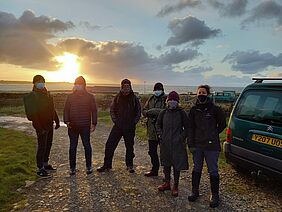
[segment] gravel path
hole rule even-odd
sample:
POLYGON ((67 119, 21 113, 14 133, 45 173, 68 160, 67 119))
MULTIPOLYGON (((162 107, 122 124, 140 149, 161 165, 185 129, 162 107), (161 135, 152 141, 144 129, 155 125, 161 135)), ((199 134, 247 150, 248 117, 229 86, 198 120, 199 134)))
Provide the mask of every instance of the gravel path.
MULTIPOLYGON (((259 184, 248 175, 239 174, 232 168, 228 165, 223 165, 220 171, 221 179, 221 205, 216 209, 210 209, 208 205, 209 191, 209 182, 206 170, 203 174, 200 190, 201 195, 198 201, 194 203, 190 203, 187 198, 190 192, 191 182, 191 169, 187 172, 182 172, 181 175, 179 197, 176 198, 171 196, 170 192, 160 193, 157 190, 157 186, 162 183, 162 176, 151 178, 144 177, 144 172, 150 168, 150 163, 147 146, 144 142, 136 141, 135 148, 136 157, 135 158, 136 173, 131 174, 126 171, 124 161, 125 151, 124 142, 121 141, 115 153, 113 167, 112 171, 105 173, 99 173, 95 171, 90 175, 86 175, 85 170, 84 150, 81 142, 79 143, 77 157, 77 167, 80 171, 74 176, 69 176, 68 153, 69 142, 66 127, 61 127, 54 133, 54 142, 51 154, 51 162, 57 169, 50 179, 39 179, 35 182, 28 182, 25 188, 18 189, 25 195, 27 201, 21 211, 165 211, 265 211, 282 211, 282 195, 281 186, 272 181, 264 181, 259 184)), ((107 125, 100 124, 91 136, 91 140, 93 149, 93 164, 95 169, 102 164, 104 153, 104 145, 107 139, 110 129, 107 125)), ((0 117, 0 126, 20 130, 32 135, 35 135, 30 123, 24 123, 25 121, 17 119, 0 117)), ((22 206, 23 202, 15 204, 15 210, 22 206)))

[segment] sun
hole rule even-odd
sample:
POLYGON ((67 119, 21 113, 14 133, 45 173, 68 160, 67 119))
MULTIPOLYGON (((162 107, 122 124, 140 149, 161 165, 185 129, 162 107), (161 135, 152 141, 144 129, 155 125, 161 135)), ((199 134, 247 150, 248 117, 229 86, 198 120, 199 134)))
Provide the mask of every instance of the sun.
POLYGON ((79 71, 80 67, 79 58, 78 56, 67 52, 64 52, 64 54, 60 56, 56 56, 54 59, 59 63, 60 63, 59 70, 54 72, 49 72, 47 77, 50 81, 69 82, 74 82, 75 80, 79 75, 79 71))

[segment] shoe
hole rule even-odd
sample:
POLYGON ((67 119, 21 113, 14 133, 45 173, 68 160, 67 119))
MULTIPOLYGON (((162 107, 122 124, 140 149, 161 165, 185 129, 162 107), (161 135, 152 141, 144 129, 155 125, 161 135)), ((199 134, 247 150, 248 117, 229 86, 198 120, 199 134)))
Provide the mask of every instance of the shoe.
POLYGON ((158 176, 158 172, 150 171, 148 173, 147 171, 144 175, 144 176, 149 177, 158 176))
POLYGON ((71 175, 71 176, 76 174, 76 169, 70 169, 69 175, 71 175))
POLYGON ((42 178, 48 178, 52 176, 45 170, 43 169, 37 171, 37 176, 41 177, 42 178))
POLYGON ((199 196, 199 186, 201 177, 201 173, 199 172, 197 172, 193 171, 192 174, 192 193, 189 197, 188 195, 188 199, 191 203, 192 202, 196 201, 199 196))
POLYGON ((44 165, 44 169, 48 171, 54 171, 58 170, 51 165, 49 164, 45 166, 44 165))
POLYGON ((171 192, 172 196, 177 197, 178 195, 178 185, 174 185, 172 191, 171 192))
POLYGON ((133 167, 134 166, 129 166, 128 165, 127 170, 129 173, 134 173, 135 171, 133 167))
POLYGON ((213 208, 218 207, 220 202, 219 195, 219 176, 216 176, 210 175, 211 192, 210 203, 210 207, 213 208))
POLYGON ((165 183, 159 186, 158 189, 158 190, 162 192, 167 190, 171 190, 170 182, 165 182, 165 183))
POLYGON ((108 167, 103 165, 103 166, 98 168, 97 171, 100 172, 105 172, 110 171, 111 167, 108 167))
POLYGON ((93 168, 91 167, 89 168, 87 168, 86 174, 88 175, 92 173, 93 173, 93 168))

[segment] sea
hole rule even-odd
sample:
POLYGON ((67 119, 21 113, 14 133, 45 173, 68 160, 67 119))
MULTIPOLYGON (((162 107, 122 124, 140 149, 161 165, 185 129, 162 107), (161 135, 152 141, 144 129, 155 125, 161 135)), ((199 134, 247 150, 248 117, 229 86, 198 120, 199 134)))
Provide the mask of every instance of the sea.
MULTIPOLYGON (((34 86, 30 83, 19 83, 15 82, 11 83, 4 82, 0 82, 0 93, 8 93, 27 92, 32 90, 32 86, 34 86)), ((165 92, 168 93, 171 91, 175 91, 179 93, 180 94, 195 93, 197 88, 197 86, 190 86, 168 85, 164 85, 165 92)), ((54 83, 46 83, 46 86, 49 91, 67 91, 72 90, 74 84, 70 83, 56 83, 52 82, 54 83)), ((137 92, 141 94, 148 94, 152 93, 153 89, 153 85, 149 84, 136 84, 132 85, 134 92, 137 92)), ((222 91, 234 91, 237 93, 241 93, 241 91, 245 88, 241 87, 220 87, 214 86, 216 87, 211 87, 211 88, 213 92, 222 91)), ((118 87, 121 85, 115 84, 87 84, 87 86, 101 86, 114 87, 118 87)))

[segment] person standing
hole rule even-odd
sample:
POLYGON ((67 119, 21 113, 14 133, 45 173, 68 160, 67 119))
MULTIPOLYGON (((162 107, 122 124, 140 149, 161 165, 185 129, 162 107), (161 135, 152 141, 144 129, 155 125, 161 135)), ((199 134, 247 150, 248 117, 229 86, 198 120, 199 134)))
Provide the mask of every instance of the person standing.
POLYGON ((172 196, 178 196, 178 189, 180 174, 180 170, 188 170, 188 159, 186 146, 187 146, 186 140, 187 136, 188 126, 188 118, 186 113, 183 109, 179 107, 179 95, 174 91, 169 93, 167 100, 167 108, 160 113, 158 117, 156 126, 158 135, 160 139, 160 154, 161 164, 164 169, 165 180, 164 184, 160 185, 158 188, 159 191, 171 190, 170 180, 171 167, 173 167, 174 185, 172 191, 172 196))
POLYGON ((37 175, 41 177, 48 177, 51 175, 46 171, 57 171, 54 167, 48 163, 53 139, 53 128, 54 120, 56 124, 55 129, 58 129, 60 126, 59 119, 55 110, 54 105, 53 99, 51 95, 47 90, 45 86, 45 81, 44 77, 40 75, 33 76, 33 87, 32 92, 24 96, 24 100, 25 112, 28 120, 32 121, 32 124, 36 131, 37 137, 37 151, 36 155, 37 169, 37 175))
POLYGON ((86 83, 85 79, 81 76, 76 78, 74 85, 73 93, 68 96, 65 103, 64 112, 64 121, 67 125, 68 129, 68 133, 70 141, 69 155, 70 171, 70 175, 76 174, 76 157, 78 141, 79 135, 82 141, 85 153, 86 165, 86 173, 90 175, 93 171, 92 164, 92 149, 90 141, 90 133, 95 131, 97 123, 97 109, 96 105, 95 98, 92 94, 88 93, 86 89, 86 83))
POLYGON ((201 175, 203 164, 204 159, 206 161, 210 178, 211 190, 210 207, 214 208, 219 205, 219 184, 218 161, 219 154, 221 150, 219 135, 226 127, 226 118, 224 113, 221 108, 213 104, 212 100, 208 97, 210 94, 210 87, 207 85, 199 85, 197 91, 197 97, 196 104, 191 108, 188 116, 189 122, 189 129, 188 144, 189 148, 193 155, 193 160, 194 166, 192 174, 192 194, 188 197, 189 201, 195 201, 199 196, 199 187, 201 175))
POLYGON ((131 173, 135 172, 133 165, 133 158, 135 157, 134 150, 134 141, 136 126, 141 116, 141 108, 140 103, 138 99, 133 92, 130 80, 124 79, 121 83, 121 89, 119 93, 115 97, 112 103, 110 108, 110 112, 111 118, 114 124, 111 131, 105 146, 105 153, 104 162, 103 166, 97 169, 98 172, 104 172, 110 170, 112 167, 112 161, 114 154, 115 149, 116 149, 121 138, 123 137, 124 139, 126 150, 125 163, 126 161, 127 170, 131 173))
POLYGON ((149 149, 148 153, 151 159, 152 168, 149 172, 145 173, 145 176, 150 177, 154 176, 158 176, 159 166, 159 161, 158 150, 159 140, 156 131, 156 122, 159 114, 166 106, 166 97, 164 92, 164 88, 162 83, 159 82, 154 85, 154 89, 153 90, 154 94, 151 96, 149 98, 145 104, 142 111, 143 115, 147 118, 147 133, 148 139, 149 149))

